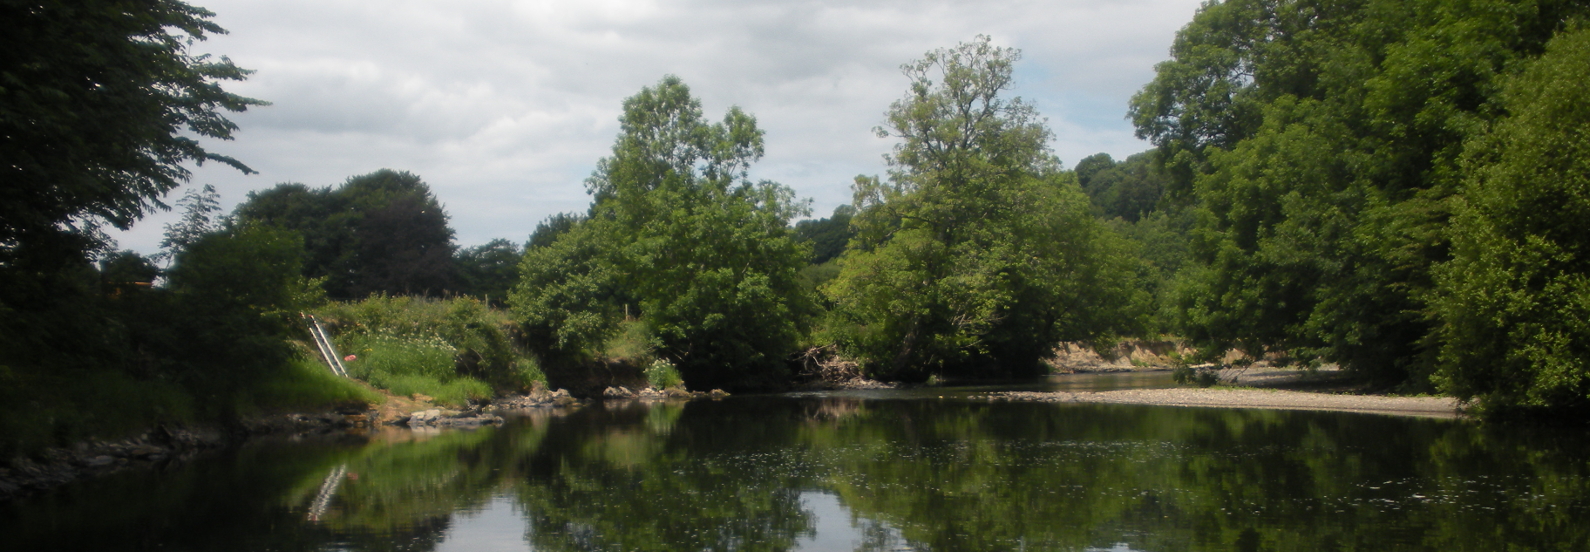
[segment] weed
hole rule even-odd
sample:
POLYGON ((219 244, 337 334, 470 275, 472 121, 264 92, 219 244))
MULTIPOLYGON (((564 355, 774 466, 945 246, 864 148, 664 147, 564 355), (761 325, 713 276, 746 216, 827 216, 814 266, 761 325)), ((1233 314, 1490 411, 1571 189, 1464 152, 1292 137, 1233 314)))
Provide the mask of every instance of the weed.
POLYGON ((657 346, 657 340, 645 323, 639 320, 630 320, 620 323, 618 331, 603 345, 602 356, 609 359, 627 361, 637 366, 648 365, 655 357, 655 350, 657 346))
POLYGON ((677 386, 682 386, 684 382, 673 363, 663 359, 657 359, 648 366, 644 372, 651 386, 655 389, 664 389, 677 386))

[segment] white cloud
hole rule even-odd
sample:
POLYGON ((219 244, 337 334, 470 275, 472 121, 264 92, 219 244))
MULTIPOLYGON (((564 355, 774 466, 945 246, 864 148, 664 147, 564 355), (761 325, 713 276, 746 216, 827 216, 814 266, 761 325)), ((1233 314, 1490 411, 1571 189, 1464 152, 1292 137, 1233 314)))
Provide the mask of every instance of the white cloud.
MULTIPOLYGON (((1127 98, 1152 77, 1152 66, 1165 57, 1175 31, 1190 19, 1200 0, 978 1, 803 1, 477 0, 442 2, 418 0, 196 0, 231 32, 199 46, 257 71, 247 82, 231 83, 227 89, 275 104, 232 117, 242 127, 235 141, 214 144, 211 151, 235 156, 261 173, 250 176, 210 164, 196 170, 194 184, 216 183, 228 209, 248 193, 288 181, 324 186, 385 167, 421 174, 445 204, 465 246, 498 237, 521 240, 547 215, 586 207, 583 179, 613 143, 621 101, 669 73, 685 79, 713 119, 735 104, 753 114, 767 134, 766 155, 752 176, 779 180, 811 199, 818 216, 847 201, 853 175, 881 173, 889 143, 870 133, 907 84, 897 67, 934 48, 951 46, 981 33, 1024 51, 1015 92, 1034 102, 1055 131, 1054 150, 1069 164, 1100 150, 1120 157, 1145 149, 1124 119, 1127 98)), ((153 251, 170 213, 153 216, 119 237, 124 247, 153 251)))

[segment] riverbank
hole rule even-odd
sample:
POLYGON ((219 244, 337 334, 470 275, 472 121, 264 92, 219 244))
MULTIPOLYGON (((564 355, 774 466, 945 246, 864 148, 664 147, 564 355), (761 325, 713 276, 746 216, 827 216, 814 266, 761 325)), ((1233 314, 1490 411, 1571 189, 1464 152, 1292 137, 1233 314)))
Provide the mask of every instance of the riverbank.
POLYGON ((562 390, 553 391, 539 390, 526 394, 499 398, 490 402, 457 409, 436 405, 431 397, 417 394, 405 397, 381 391, 382 402, 370 406, 308 413, 298 412, 251 416, 228 424, 165 424, 125 439, 82 441, 68 447, 51 447, 36 454, 0 460, 0 502, 44 492, 80 479, 100 477, 123 471, 143 469, 161 470, 190 460, 203 453, 238 446, 254 438, 369 431, 384 427, 416 429, 461 428, 502 425, 505 416, 541 409, 573 410, 594 400, 655 402, 721 399, 729 395, 721 390, 691 392, 673 388, 664 390, 611 387, 594 399, 579 399, 562 390))
POLYGON ((1154 389, 1135 389, 1087 392, 995 392, 981 397, 993 400, 1063 403, 1068 402, 1197 407, 1341 411, 1431 418, 1452 419, 1463 417, 1456 399, 1449 397, 1419 396, 1396 396, 1366 393, 1337 370, 1305 371, 1273 368, 1224 369, 1220 373, 1221 386, 1208 388, 1185 387, 1154 389))

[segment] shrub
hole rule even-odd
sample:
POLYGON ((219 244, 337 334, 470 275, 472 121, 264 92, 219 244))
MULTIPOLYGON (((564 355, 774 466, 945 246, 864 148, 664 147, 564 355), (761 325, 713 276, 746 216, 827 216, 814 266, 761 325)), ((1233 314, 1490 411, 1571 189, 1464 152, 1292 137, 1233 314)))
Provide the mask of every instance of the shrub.
POLYGON ((337 338, 341 352, 359 357, 348 366, 351 375, 398 394, 423 393, 443 402, 458 404, 491 396, 493 390, 518 393, 546 380, 537 362, 516 348, 508 333, 509 317, 472 298, 438 299, 376 295, 361 301, 330 304, 318 312, 337 338))
POLYGON ((657 359, 648 366, 644 372, 651 386, 657 390, 683 385, 683 380, 674 364, 664 359, 657 359))

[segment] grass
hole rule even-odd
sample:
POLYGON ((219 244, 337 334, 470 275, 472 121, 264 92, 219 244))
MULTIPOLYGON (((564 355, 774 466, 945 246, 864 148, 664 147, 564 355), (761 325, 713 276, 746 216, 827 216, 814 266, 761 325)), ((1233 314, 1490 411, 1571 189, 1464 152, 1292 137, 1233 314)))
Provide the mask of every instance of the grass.
POLYGON ((0 457, 9 457, 91 438, 121 438, 165 422, 191 422, 197 419, 197 402, 193 396, 180 386, 170 382, 140 380, 115 370, 65 370, 41 373, 0 366, 0 402, 7 410, 0 418, 0 457))
POLYGON ((296 357, 282 370, 265 377, 249 388, 246 395, 239 398, 238 411, 249 413, 286 410, 313 410, 337 405, 370 404, 382 401, 379 394, 358 382, 333 374, 326 365, 308 356, 301 355, 296 357))
MULTIPOLYGON (((6 414, 0 417, 0 457, 9 457, 89 439, 116 439, 129 437, 165 423, 189 423, 213 421, 224 414, 212 404, 208 409, 201 407, 208 398, 170 381, 139 379, 117 370, 68 370, 43 374, 0 368, 0 404, 8 405, 6 414)), ((227 398, 235 413, 246 415, 277 411, 315 410, 350 404, 367 404, 380 401, 380 395, 357 382, 334 375, 319 362, 300 356, 279 369, 258 377, 227 398)))
POLYGON ((377 296, 356 302, 332 303, 316 313, 327 323, 342 354, 354 354, 356 359, 347 363, 350 375, 398 395, 426 394, 441 403, 460 406, 501 393, 523 392, 547 380, 537 361, 515 345, 509 334, 513 324, 508 315, 471 298, 439 299, 377 296))
POLYGON ((443 404, 460 406, 492 396, 493 391, 490 385, 476 378, 459 374, 456 369, 456 349, 438 336, 427 338, 394 335, 383 330, 348 334, 342 337, 341 353, 354 355, 355 359, 344 363, 350 375, 398 395, 424 394, 443 404))
POLYGON ((625 361, 637 366, 647 366, 655 360, 656 340, 647 326, 639 320, 627 320, 620 323, 618 330, 604 345, 600 355, 605 358, 614 360, 625 361))

